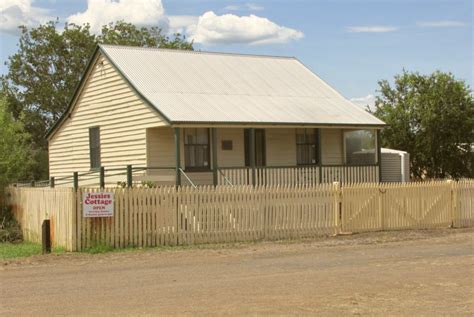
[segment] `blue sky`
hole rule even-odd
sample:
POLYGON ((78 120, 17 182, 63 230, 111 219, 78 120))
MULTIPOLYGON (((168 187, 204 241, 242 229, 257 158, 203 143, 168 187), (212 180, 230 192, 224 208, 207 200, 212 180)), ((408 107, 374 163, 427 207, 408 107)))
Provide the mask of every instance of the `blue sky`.
MULTIPOLYGON (((180 31, 195 40, 197 49, 217 51, 295 56, 345 96, 360 104, 370 103, 376 92, 378 79, 390 79, 404 69, 428 73, 438 69, 452 72, 457 78, 466 80, 471 87, 473 82, 473 45, 472 22, 473 9, 471 0, 394 1, 356 0, 315 1, 303 0, 250 1, 146 0, 77 0, 73 1, 57 0, 3 0, 0 4, 0 57, 3 65, 9 55, 15 52, 18 39, 16 25, 23 24, 34 26, 51 18, 58 17, 63 21, 80 23, 87 22, 98 26, 111 20, 122 19, 138 24, 149 25, 158 24, 170 32, 180 31)), ((0 73, 6 73, 6 66, 1 66, 0 73)))

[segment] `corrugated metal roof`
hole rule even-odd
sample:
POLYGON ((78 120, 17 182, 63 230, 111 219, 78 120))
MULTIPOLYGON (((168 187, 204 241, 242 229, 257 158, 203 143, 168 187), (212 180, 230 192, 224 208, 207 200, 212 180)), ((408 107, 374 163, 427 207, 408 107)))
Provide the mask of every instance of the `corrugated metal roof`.
POLYGON ((143 97, 172 123, 287 124, 368 125, 385 125, 381 121, 343 97, 295 58, 268 56, 230 54, 102 45, 101 49, 111 61, 143 97))

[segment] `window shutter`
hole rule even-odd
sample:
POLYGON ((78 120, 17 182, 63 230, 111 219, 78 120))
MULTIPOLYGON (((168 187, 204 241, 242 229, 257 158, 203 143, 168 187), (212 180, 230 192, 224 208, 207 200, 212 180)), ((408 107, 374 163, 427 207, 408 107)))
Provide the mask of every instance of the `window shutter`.
POLYGON ((89 128, 89 134, 90 156, 90 163, 91 169, 99 168, 101 166, 100 147, 100 128, 98 127, 92 127, 94 128, 89 128))

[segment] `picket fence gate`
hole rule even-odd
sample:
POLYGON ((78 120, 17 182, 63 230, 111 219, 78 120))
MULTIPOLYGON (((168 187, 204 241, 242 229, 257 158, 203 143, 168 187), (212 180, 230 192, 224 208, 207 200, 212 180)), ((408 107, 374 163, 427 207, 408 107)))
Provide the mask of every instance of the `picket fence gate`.
POLYGON ((53 243, 73 251, 78 251, 100 244, 117 248, 191 244, 302 238, 337 234, 343 232, 359 232, 389 230, 443 228, 452 226, 463 227, 474 225, 474 180, 457 181, 446 181, 400 184, 352 184, 341 187, 339 183, 310 186, 219 186, 146 188, 108 188, 101 190, 115 193, 114 216, 106 218, 83 218, 82 197, 83 193, 98 192, 98 188, 80 188, 76 191, 65 188, 8 188, 9 201, 28 241, 40 242, 41 223, 43 219, 51 218, 54 235, 52 239, 53 243))

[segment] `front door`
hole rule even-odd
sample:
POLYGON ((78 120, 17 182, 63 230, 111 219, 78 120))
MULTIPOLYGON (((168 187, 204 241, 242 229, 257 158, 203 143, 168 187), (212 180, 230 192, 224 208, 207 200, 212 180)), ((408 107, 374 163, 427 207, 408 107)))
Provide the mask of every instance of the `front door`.
MULTIPOLYGON (((255 129, 255 154, 256 166, 266 166, 265 135, 265 129, 255 129)), ((249 150, 250 142, 250 129, 245 129, 244 132, 245 159, 245 165, 250 167, 250 154, 249 150)))

